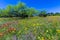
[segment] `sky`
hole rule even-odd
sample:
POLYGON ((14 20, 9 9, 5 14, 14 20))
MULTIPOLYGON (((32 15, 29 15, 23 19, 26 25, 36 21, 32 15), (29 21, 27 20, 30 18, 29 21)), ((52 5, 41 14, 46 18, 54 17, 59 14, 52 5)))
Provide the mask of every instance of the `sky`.
POLYGON ((0 8, 6 8, 7 5, 12 4, 10 5, 15 5, 19 2, 17 1, 24 2, 28 7, 32 7, 39 10, 45 10, 49 12, 60 12, 60 0, 0 0, 0 8))

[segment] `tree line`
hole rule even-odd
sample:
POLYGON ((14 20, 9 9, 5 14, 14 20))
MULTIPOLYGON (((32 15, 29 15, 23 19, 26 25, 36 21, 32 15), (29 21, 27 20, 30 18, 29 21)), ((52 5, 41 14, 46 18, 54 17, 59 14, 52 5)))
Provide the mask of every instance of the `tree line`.
POLYGON ((59 12, 53 13, 54 12, 48 13, 45 11, 39 11, 34 8, 27 7, 25 4, 26 3, 20 2, 18 4, 14 6, 10 5, 9 5, 4 9, 0 9, 0 17, 19 17, 23 18, 36 16, 44 17, 49 16, 54 16, 59 15, 60 17, 60 13, 59 12))

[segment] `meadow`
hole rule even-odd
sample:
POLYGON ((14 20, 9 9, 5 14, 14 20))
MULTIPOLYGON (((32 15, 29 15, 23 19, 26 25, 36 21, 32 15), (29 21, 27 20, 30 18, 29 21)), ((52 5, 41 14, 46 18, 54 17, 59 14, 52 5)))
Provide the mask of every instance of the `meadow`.
POLYGON ((60 40, 60 16, 51 16, 43 17, 39 17, 35 16, 37 17, 25 18, 26 19, 13 18, 0 18, 0 40, 60 40))

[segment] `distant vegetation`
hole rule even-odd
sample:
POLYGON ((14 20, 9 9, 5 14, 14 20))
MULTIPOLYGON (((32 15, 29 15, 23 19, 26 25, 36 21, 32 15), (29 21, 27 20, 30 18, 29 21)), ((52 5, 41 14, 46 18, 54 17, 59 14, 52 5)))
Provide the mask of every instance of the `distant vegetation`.
POLYGON ((4 9, 0 9, 0 17, 22 17, 20 18, 32 17, 35 15, 36 16, 44 17, 49 16, 54 16, 59 15, 60 17, 60 13, 59 12, 55 13, 51 12, 52 13, 48 13, 45 11, 39 11, 33 8, 30 8, 25 5, 25 3, 19 2, 18 4, 14 6, 10 5, 9 5, 4 9), (38 15, 37 16, 37 14, 38 14, 38 15))

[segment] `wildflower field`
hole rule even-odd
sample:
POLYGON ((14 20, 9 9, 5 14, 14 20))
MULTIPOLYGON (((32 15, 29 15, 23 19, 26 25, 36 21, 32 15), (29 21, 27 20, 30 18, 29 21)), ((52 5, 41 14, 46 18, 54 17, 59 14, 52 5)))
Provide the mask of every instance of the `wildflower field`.
POLYGON ((35 17, 23 19, 15 18, 0 18, 0 40, 60 40, 60 16, 50 16, 46 17, 35 17))

